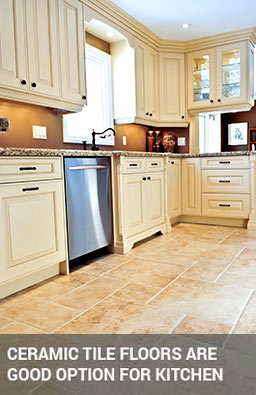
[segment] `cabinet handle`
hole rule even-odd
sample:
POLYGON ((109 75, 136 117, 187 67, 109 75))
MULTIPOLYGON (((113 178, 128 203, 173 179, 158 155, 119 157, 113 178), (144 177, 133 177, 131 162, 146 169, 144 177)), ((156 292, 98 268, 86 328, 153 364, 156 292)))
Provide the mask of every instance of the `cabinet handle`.
POLYGON ((213 103, 215 101, 211 99, 210 102, 211 103, 213 103))
POLYGON ((219 183, 229 183, 232 181, 228 180, 219 180, 219 183))
POLYGON ((172 161, 171 160, 171 164, 174 164, 176 162, 172 161))
POLYGON ((158 166, 158 163, 151 163, 152 166, 158 166))
POLYGON ((38 169, 35 167, 20 167, 19 170, 22 171, 34 171, 38 169))
POLYGON ((149 114, 149 112, 146 112, 147 117, 149 114))
POLYGON ((86 96, 84 94, 82 97, 83 100, 86 100, 86 96))
POLYGON ((129 167, 137 167, 139 165, 136 163, 131 163, 130 162, 129 167))
POLYGON ((32 82, 31 85, 34 89, 37 85, 36 82, 32 82))
POLYGON ((149 116, 152 116, 154 114, 150 113, 149 116))
POLYGON ((20 81, 22 85, 26 85, 27 83, 27 81, 23 79, 20 81))
POLYGON ((232 162, 228 161, 219 161, 219 164, 229 164, 232 162))
POLYGON ((147 177, 148 180, 151 180, 151 177, 147 177))
POLYGON ((216 100, 220 103, 221 101, 221 99, 216 100))
POLYGON ((232 205, 228 204, 219 204, 219 207, 229 207, 232 205))
POLYGON ((184 115, 180 118, 185 119, 185 116, 184 115))
POLYGON ((34 191, 38 191, 39 189, 39 187, 33 187, 29 188, 23 188, 22 190, 23 192, 34 191))
POLYGON ((146 177, 141 178, 145 181, 146 181, 146 177))

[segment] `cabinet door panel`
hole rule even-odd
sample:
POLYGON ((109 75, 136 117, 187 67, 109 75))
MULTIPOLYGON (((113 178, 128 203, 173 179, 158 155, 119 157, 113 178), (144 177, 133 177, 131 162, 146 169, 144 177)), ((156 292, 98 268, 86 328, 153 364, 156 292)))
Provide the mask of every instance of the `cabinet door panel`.
POLYGON ((169 161, 168 170, 168 198, 169 216, 170 218, 174 218, 180 215, 181 215, 182 210, 181 209, 181 160, 179 159, 174 159, 169 161))
POLYGON ((124 207, 124 211, 125 233, 127 237, 129 237, 142 232, 147 229, 146 206, 146 181, 143 180, 144 174, 136 175, 132 174, 130 175, 123 176, 123 187, 124 197, 123 201, 124 207))
POLYGON ((1 0, 0 3, 0 83, 2 87, 9 87, 21 90, 27 90, 27 86, 20 83, 21 80, 27 80, 25 39, 25 9, 23 0, 1 0))
POLYGON ((83 12, 82 3, 76 0, 59 0, 60 26, 60 46, 61 54, 62 76, 62 95, 65 99, 83 104, 82 96, 85 95, 85 36, 83 24, 83 12))
POLYGON ((201 215, 201 185, 200 162, 200 158, 191 158, 187 159, 182 159, 182 196, 183 210, 183 214, 188 215, 201 215))
POLYGON ((148 105, 146 88, 147 84, 147 50, 146 46, 138 42, 135 48, 135 62, 136 84, 136 114, 138 117, 147 118, 146 113, 149 112, 148 105))
POLYGON ((41 94, 49 95, 59 97, 59 85, 57 49, 57 40, 56 21, 57 17, 56 10, 56 0, 27 0, 26 4, 27 20, 27 28, 28 51, 30 78, 29 89, 33 92, 37 92, 41 94), (31 86, 32 81, 36 83, 36 87, 31 86))
POLYGON ((159 116, 159 78, 158 53, 152 49, 149 48, 148 52, 147 61, 147 79, 148 89, 147 93, 148 99, 148 110, 151 115, 150 114, 150 119, 155 120, 157 120, 159 116))
POLYGON ((164 174, 161 172, 157 173, 153 173, 147 174, 147 206, 148 224, 148 228, 152 228, 156 226, 164 223, 164 174))
POLYGON ((0 188, 0 216, 1 220, 0 233, 0 248, 2 281, 31 272, 40 268, 65 259, 64 234, 64 221, 63 208, 62 185, 62 181, 50 181, 48 182, 38 182, 8 185, 2 185, 0 188), (32 188, 40 188, 33 190, 28 190, 32 188))
POLYGON ((185 102, 184 59, 184 54, 167 54, 163 53, 165 54, 160 54, 160 121, 177 121, 181 122, 185 116, 185 102))

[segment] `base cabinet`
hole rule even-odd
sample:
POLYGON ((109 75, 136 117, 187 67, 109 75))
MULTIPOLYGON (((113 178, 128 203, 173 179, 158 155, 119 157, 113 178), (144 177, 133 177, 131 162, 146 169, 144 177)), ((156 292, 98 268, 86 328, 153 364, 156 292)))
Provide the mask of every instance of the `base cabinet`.
POLYGON ((168 159, 167 179, 168 199, 168 208, 169 218, 174 218, 179 216, 182 214, 182 210, 181 187, 181 159, 168 159))
POLYGON ((200 158, 187 158, 182 160, 182 210, 184 215, 201 215, 201 165, 200 158))

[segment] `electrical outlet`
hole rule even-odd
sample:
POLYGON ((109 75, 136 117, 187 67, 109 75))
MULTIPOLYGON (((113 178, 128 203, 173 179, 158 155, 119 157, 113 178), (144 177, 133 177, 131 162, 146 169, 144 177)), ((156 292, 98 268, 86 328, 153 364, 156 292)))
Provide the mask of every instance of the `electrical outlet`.
POLYGON ((38 126, 34 125, 32 126, 33 130, 33 138, 36 139, 45 139, 46 141, 47 137, 47 128, 43 126, 38 126))
POLYGON ((128 144, 126 142, 126 136, 123 136, 123 145, 124 145, 128 144))
POLYGON ((180 146, 185 146, 186 144, 186 138, 184 137, 179 137, 177 140, 177 145, 180 146))

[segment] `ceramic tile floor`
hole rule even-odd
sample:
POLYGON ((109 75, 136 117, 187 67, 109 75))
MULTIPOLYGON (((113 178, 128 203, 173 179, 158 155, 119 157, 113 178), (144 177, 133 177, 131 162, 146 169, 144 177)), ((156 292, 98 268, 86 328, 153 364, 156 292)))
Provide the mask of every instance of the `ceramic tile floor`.
POLYGON ((23 334, 54 333, 64 334, 79 333, 208 333, 256 333, 256 232, 229 227, 187 224, 174 225, 170 234, 155 236, 137 246, 126 256, 110 254, 83 266, 78 267, 68 276, 57 276, 10 297, 0 300, 0 333, 19 333, 23 334))

